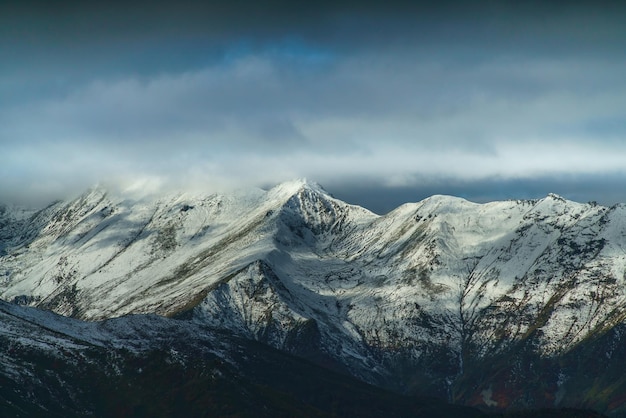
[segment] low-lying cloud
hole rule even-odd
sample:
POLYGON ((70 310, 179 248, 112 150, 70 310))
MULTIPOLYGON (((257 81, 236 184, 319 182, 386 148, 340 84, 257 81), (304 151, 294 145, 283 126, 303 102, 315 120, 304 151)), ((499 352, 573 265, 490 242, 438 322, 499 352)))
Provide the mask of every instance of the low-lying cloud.
MULTIPOLYGON (((221 188, 265 185, 305 176, 338 190, 364 181, 398 191, 447 184, 493 184, 492 178, 511 185, 552 176, 580 179, 585 176, 620 176, 626 151, 626 65, 613 16, 558 12, 553 24, 543 25, 546 7, 536 17, 527 9, 516 22, 508 9, 463 18, 460 14, 429 8, 426 18, 390 12, 377 17, 374 6, 336 8, 325 5, 312 20, 299 13, 292 23, 287 12, 273 15, 274 27, 257 22, 203 33, 196 21, 185 31, 181 15, 163 32, 157 27, 166 17, 153 15, 143 30, 121 23, 129 42, 107 29, 113 20, 96 21, 99 33, 81 42, 68 35, 77 28, 63 29, 47 43, 34 37, 33 55, 45 58, 57 49, 63 59, 48 59, 40 67, 20 55, 0 69, 0 195, 6 199, 43 200, 71 193, 99 181, 167 187, 221 188)), ((5 29, 15 48, 21 44, 5 29)))

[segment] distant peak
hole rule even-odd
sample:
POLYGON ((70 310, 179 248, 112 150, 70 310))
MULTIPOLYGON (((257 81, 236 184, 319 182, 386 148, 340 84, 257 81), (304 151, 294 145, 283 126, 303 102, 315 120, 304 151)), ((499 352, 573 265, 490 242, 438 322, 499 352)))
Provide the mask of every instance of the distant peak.
POLYGON ((440 208, 438 209, 449 208, 458 208, 469 205, 475 205, 476 203, 467 200, 461 197, 446 195, 433 195, 423 200, 420 204, 440 208))
POLYGON ((271 191, 292 195, 297 193, 303 190, 308 190, 317 192, 327 194, 323 187, 316 182, 309 180, 306 178, 301 178, 295 180, 284 182, 272 188, 271 191))
POLYGON ((559 195, 554 193, 549 193, 546 198, 546 199, 550 199, 558 201, 565 202, 566 200, 566 199, 559 195))
POLYGON ((443 202, 449 203, 447 202, 459 203, 457 202, 468 203, 466 202, 472 203, 467 200, 467 199, 460 197, 456 196, 439 194, 435 194, 423 200, 425 201, 436 202, 438 203, 443 202))
POLYGON ((299 178, 301 179, 297 179, 290 182, 286 182, 286 184, 292 183, 293 184, 299 186, 299 188, 306 188, 323 190, 322 186, 318 183, 307 178, 299 178))

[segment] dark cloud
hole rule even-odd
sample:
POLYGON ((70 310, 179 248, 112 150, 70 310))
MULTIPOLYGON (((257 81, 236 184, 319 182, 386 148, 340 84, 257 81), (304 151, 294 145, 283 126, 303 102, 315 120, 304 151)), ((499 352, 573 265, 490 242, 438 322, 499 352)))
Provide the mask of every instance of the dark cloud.
POLYGON ((155 41, 165 42, 203 40, 217 44, 241 38, 260 40, 275 39, 293 35, 312 41, 331 42, 337 45, 370 45, 374 43, 387 44, 391 40, 410 43, 417 40, 436 45, 456 41, 460 46, 476 39, 495 46, 514 41, 517 46, 540 40, 544 47, 580 47, 591 46, 601 49, 625 42, 615 34, 622 34, 621 15, 626 9, 621 2, 599 1, 595 2, 493 1, 464 2, 396 1, 320 1, 316 2, 270 1, 164 1, 102 2, 64 1, 53 2, 24 0, 19 2, 3 2, 0 6, 0 36, 20 46, 62 47, 65 51, 83 45, 95 47, 113 43, 117 46, 155 41))
MULTIPOLYGON (((372 2, 200 1, 164 2, 49 2, 44 1, 0 2, 0 170, 0 196, 63 194, 104 178, 126 183, 167 184, 171 187, 208 182, 217 186, 261 185, 306 175, 325 184, 359 184, 365 179, 375 186, 371 196, 406 197, 411 190, 500 198, 502 189, 524 197, 527 189, 584 185, 583 177, 610 174, 615 183, 626 153, 624 124, 626 107, 624 6, 617 2, 372 2)), ((579 186, 583 195, 609 189, 579 186)))

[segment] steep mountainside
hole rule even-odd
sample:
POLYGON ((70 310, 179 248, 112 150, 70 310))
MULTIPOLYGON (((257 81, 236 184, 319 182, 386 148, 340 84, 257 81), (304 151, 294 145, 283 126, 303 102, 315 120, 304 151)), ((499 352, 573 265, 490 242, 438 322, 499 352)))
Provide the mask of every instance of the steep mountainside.
POLYGON ((430 398, 408 397, 385 391, 280 352, 265 345, 187 322, 158 317, 138 315, 98 322, 85 322, 57 316, 52 313, 0 302, 0 416, 5 417, 169 417, 176 416, 199 417, 267 417, 386 416, 409 417, 478 417, 483 415, 477 409, 452 405, 430 398))
POLYGON ((626 382, 601 376, 590 382, 588 372, 626 366, 622 339, 626 306, 626 206, 607 207, 571 202, 552 194, 541 200, 475 204, 458 198, 439 196, 402 206, 383 217, 332 198, 316 184, 298 180, 270 189, 211 196, 179 195, 137 200, 95 189, 71 202, 58 202, 36 213, 6 207, 0 214, 0 297, 8 301, 44 308, 79 319, 98 320, 133 313, 151 313, 176 317, 197 325, 225 329, 402 393, 435 395, 452 401, 496 409, 573 406, 591 407, 617 415, 625 411, 626 382))

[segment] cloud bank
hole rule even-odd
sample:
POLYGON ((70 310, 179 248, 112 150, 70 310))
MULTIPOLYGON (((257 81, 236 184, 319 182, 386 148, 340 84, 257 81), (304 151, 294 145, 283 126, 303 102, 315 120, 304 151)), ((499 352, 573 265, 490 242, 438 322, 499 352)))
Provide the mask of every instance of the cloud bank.
POLYGON ((619 9, 579 5, 568 7, 506 4, 460 9, 391 2, 385 9, 373 3, 324 3, 301 10, 278 1, 248 9, 208 3, 157 3, 156 8, 89 7, 67 2, 46 12, 45 6, 5 9, 0 52, 13 59, 0 66, 0 193, 5 199, 42 201, 84 188, 101 180, 125 185, 146 182, 164 187, 217 189, 268 185, 303 175, 320 182, 340 196, 359 189, 364 202, 367 188, 388 199, 401 191, 407 201, 428 191, 460 194, 479 201, 502 197, 504 185, 524 196, 524 184, 544 195, 548 185, 589 200, 609 200, 623 197, 607 188, 623 177, 626 157, 626 35, 619 21, 619 9), (572 186, 589 180, 605 188, 588 187, 589 193, 576 193, 572 186))

